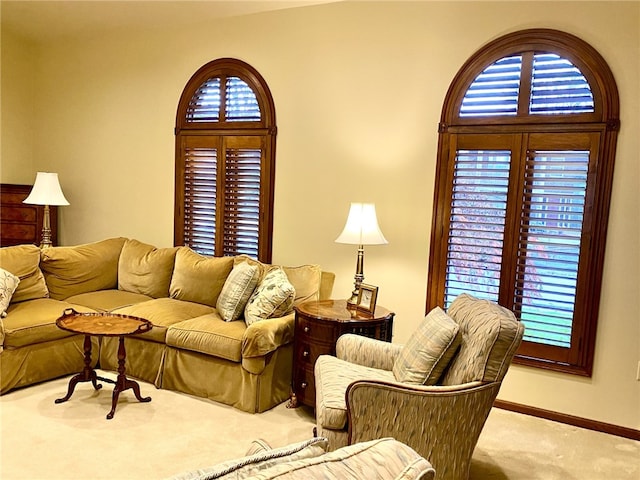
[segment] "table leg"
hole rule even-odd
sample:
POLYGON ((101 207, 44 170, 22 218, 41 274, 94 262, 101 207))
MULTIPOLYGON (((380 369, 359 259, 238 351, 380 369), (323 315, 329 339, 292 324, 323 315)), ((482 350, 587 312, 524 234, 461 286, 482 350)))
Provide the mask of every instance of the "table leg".
POLYGON ((137 400, 141 402, 150 402, 152 397, 142 397, 140 391, 139 384, 135 381, 127 379, 125 373, 125 366, 126 352, 124 342, 124 336, 119 336, 118 359, 118 375, 112 397, 112 408, 105 418, 112 419, 115 414, 115 411, 120 393, 128 389, 132 389, 133 390, 137 400))
POLYGON ((63 398, 54 399, 56 404, 62 403, 68 400, 72 395, 78 383, 91 381, 95 390, 99 390, 103 385, 97 383, 97 375, 91 364, 91 340, 90 335, 85 335, 84 342, 84 366, 83 371, 77 374, 73 377, 70 380, 67 393, 63 398))

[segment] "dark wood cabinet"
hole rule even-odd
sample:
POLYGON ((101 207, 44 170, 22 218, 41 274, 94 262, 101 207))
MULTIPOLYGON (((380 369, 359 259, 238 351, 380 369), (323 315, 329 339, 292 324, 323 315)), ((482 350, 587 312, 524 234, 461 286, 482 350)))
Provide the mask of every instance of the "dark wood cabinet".
POLYGON ((316 361, 319 356, 325 354, 336 355, 336 343, 340 335, 347 333, 352 333, 390 342, 392 338, 392 332, 394 313, 383 307, 377 306, 373 315, 355 310, 346 309, 346 300, 328 300, 307 302, 295 307, 295 328, 292 391, 290 403, 291 408, 301 403, 315 408, 315 390, 314 367, 316 361))
MULTIPOLYGON (((44 214, 44 206, 25 204, 21 202, 31 193, 32 185, 7 184, 0 184, 0 247, 22 244, 40 244, 44 214)), ((57 245, 57 207, 51 205, 50 212, 51 236, 53 245, 57 245)))

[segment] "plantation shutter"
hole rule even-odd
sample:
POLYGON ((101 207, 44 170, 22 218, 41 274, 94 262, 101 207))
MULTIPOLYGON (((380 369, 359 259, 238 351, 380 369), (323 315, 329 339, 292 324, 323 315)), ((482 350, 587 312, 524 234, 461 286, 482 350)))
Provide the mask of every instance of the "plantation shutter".
POLYGON ((185 245, 204 255, 217 256, 246 254, 268 264, 271 260, 271 240, 273 220, 273 194, 276 132, 274 106, 268 89, 259 73, 247 64, 236 59, 219 59, 205 65, 193 76, 183 91, 176 120, 176 165, 174 241, 176 245, 185 245))
POLYGON ((497 302, 500 289, 500 275, 503 248, 511 153, 507 150, 458 150, 456 154, 451 199, 445 290, 445 304, 447 308, 457 295, 465 292, 497 302))
POLYGON ((260 203, 262 151, 261 139, 257 137, 230 137, 226 140, 225 159, 225 183, 223 255, 247 254, 253 257, 258 257, 258 243, 260 227, 260 203))
POLYGON ((184 201, 183 243, 198 252, 205 255, 216 255, 216 205, 217 199, 218 163, 217 159, 220 137, 211 137, 192 136, 183 138, 182 155, 184 159, 184 201))

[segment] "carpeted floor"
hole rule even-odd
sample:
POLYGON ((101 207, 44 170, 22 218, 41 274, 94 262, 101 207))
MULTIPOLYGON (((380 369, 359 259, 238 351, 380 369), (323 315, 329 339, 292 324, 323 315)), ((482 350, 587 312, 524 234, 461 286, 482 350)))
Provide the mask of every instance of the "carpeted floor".
MULTIPOLYGON (((111 406, 112 385, 106 384, 96 393, 88 383, 79 384, 69 402, 56 405, 53 400, 66 394, 68 377, 18 390, 0 397, 0 476, 1 480, 96 479, 149 479, 166 478, 180 472, 210 465, 244 455, 252 439, 263 438, 274 447, 311 438, 314 421, 310 408, 287 409, 284 404, 262 414, 252 415, 206 400, 156 388, 141 382, 142 396, 152 396, 151 403, 138 403, 130 390, 122 394, 113 420, 104 419, 111 406)), ((584 480, 605 478, 609 480, 640 480, 640 443, 501 410, 494 409, 486 424, 473 457, 471 479, 476 480, 584 480)), ((102 376, 116 378, 112 372, 99 372, 102 376)))

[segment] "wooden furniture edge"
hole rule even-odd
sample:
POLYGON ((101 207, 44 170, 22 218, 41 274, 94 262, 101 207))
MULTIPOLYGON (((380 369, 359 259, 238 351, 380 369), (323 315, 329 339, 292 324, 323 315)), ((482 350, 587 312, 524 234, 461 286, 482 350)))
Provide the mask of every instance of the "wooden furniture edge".
POLYGON ((528 415, 591 430, 626 438, 633 440, 640 441, 640 430, 635 429, 598 421, 582 417, 570 415, 512 402, 501 400, 494 401, 494 407, 514 412, 528 415))

